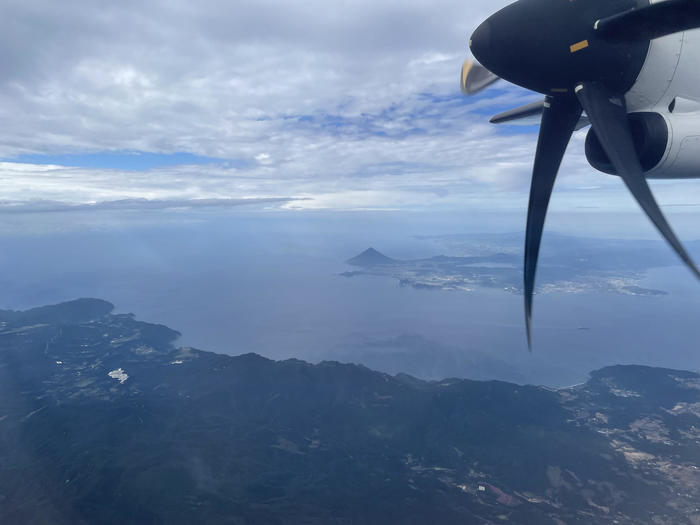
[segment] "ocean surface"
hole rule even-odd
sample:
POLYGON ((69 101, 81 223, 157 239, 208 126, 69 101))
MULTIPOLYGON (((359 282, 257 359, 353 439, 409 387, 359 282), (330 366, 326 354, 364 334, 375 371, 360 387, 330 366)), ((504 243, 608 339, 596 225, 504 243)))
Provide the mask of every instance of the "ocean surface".
POLYGON ((562 386, 584 381, 591 370, 619 362, 695 370, 700 369, 700 284, 681 266, 651 270, 640 285, 665 290, 669 295, 648 297, 598 293, 578 294, 554 293, 535 296, 533 354, 528 353, 524 334, 522 296, 495 289, 479 289, 472 292, 421 290, 400 286, 397 280, 383 277, 342 277, 338 274, 349 269, 344 261, 370 246, 394 258, 428 257, 442 253, 435 243, 415 236, 446 233, 440 224, 408 225, 380 218, 355 221, 311 216, 293 220, 276 214, 209 215, 142 223, 126 219, 118 226, 55 229, 49 232, 5 232, 0 237, 0 308, 22 309, 82 297, 99 297, 114 303, 118 312, 132 312, 141 320, 164 324, 183 333, 179 344, 230 354, 255 352, 274 359, 298 358, 315 362, 327 359, 359 362, 393 373, 402 371, 428 378, 456 376, 562 386))

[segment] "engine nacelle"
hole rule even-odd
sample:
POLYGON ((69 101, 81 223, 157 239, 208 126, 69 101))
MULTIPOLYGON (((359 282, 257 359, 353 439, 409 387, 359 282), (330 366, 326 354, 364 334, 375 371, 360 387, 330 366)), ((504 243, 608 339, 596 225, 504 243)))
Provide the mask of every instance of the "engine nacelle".
MULTIPOLYGON (((664 114, 652 112, 629 113, 629 122, 637 155, 647 178, 700 178, 700 111, 683 112, 681 107, 671 105, 672 113, 664 114)), ((605 173, 616 175, 616 171, 602 147, 592 127, 586 138, 585 151, 588 162, 596 169, 605 173)))
MULTIPOLYGON (((636 152, 645 173, 652 171, 659 166, 665 156, 672 134, 666 121, 661 114, 652 112, 629 113, 628 119, 636 152)), ((617 175, 617 172, 604 150, 593 128, 591 128, 587 135, 585 143, 585 152, 588 162, 596 169, 608 174, 617 175)))

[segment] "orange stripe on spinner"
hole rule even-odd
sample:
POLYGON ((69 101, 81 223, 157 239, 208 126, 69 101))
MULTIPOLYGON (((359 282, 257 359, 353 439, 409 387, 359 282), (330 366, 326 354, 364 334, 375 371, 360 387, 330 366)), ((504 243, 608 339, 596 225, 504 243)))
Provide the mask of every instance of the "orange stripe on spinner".
POLYGON ((588 40, 584 40, 579 42, 578 42, 570 46, 570 53, 574 53, 583 49, 588 48, 589 44, 588 40))

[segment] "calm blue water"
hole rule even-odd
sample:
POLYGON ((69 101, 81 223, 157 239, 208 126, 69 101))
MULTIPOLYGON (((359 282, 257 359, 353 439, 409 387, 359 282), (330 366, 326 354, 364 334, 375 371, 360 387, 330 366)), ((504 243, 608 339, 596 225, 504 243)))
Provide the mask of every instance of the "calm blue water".
POLYGON ((435 245, 415 239, 413 234, 441 234, 436 225, 412 226, 380 219, 357 222, 307 217, 303 220, 288 220, 275 216, 198 217, 195 221, 90 229, 71 229, 62 233, 6 234, 1 237, 0 271, 1 307, 19 309, 86 296, 108 299, 122 312, 133 312, 142 320, 165 324, 182 332, 181 344, 231 354, 253 351, 272 358, 296 357, 313 361, 337 358, 352 360, 354 347, 362 360, 363 345, 407 335, 419 337, 423 344, 421 352, 447 352, 471 361, 443 374, 559 385, 581 382, 590 370, 616 363, 632 363, 700 370, 700 286, 683 267, 652 270, 642 286, 667 290, 671 295, 659 297, 639 297, 608 294, 549 294, 535 297, 535 353, 528 354, 524 339, 522 297, 497 290, 481 290, 470 293, 416 290, 400 287, 395 280, 375 277, 344 278, 337 275, 348 268, 342 262, 370 245, 394 257, 417 257, 435 255, 435 245))

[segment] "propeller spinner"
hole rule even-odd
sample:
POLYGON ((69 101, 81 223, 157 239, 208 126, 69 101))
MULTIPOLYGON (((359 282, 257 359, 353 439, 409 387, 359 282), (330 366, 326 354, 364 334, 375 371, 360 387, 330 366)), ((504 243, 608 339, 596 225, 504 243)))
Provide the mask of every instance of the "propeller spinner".
POLYGON ((548 0, 519 0, 491 16, 476 29, 469 42, 474 56, 492 75, 545 95, 531 184, 526 233, 524 269, 524 299, 528 345, 531 349, 531 312, 537 263, 546 213, 555 180, 565 151, 584 110, 590 120, 593 130, 616 171, 651 221, 694 274, 700 278, 700 273, 669 225, 650 191, 637 155, 629 125, 624 95, 634 84, 644 63, 651 39, 700 26, 700 0, 668 0, 651 5, 647 0, 595 0, 559 2, 548 0))

